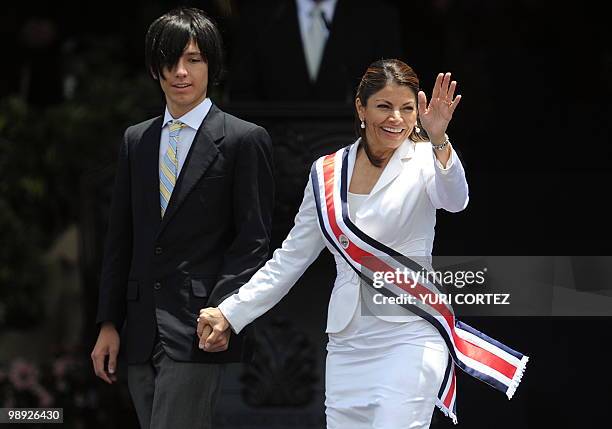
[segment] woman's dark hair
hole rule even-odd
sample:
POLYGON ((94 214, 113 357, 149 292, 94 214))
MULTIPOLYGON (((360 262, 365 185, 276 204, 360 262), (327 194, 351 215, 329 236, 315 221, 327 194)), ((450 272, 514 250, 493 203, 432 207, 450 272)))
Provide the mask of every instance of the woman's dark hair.
MULTIPOLYGON (((375 93, 381 90, 386 86, 390 84, 394 84, 409 87, 417 97, 419 90, 419 80, 416 74, 412 68, 403 62, 397 59, 383 59, 375 62, 370 65, 363 76, 356 92, 356 98, 360 101, 362 106, 366 106, 369 98, 375 93)), ((355 109, 355 130, 357 135, 361 138, 366 155, 372 164, 376 166, 381 166, 385 161, 374 156, 367 140, 365 130, 360 127, 361 123, 356 106, 355 109)), ((420 126, 422 132, 418 133, 414 129, 408 138, 414 141, 426 141, 426 135, 420 126)))
POLYGON ((147 71, 155 77, 164 79, 162 70, 166 67, 171 70, 178 62, 189 42, 193 39, 196 43, 202 55, 208 66, 208 78, 210 84, 216 84, 221 76, 223 65, 223 48, 221 36, 214 22, 201 10, 194 8, 177 8, 156 19, 150 26, 146 34, 145 47, 145 54, 147 71))

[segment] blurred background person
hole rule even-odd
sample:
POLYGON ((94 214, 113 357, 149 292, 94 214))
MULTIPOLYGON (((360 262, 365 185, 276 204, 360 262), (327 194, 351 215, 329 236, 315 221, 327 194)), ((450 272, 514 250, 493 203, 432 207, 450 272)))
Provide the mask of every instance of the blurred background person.
POLYGON ((373 2, 358 0, 299 0, 279 1, 259 0, 242 4, 236 28, 236 34, 228 84, 230 101, 323 102, 351 103, 362 72, 373 61, 383 58, 394 58, 402 56, 400 34, 399 15, 395 7, 383 1, 373 2))

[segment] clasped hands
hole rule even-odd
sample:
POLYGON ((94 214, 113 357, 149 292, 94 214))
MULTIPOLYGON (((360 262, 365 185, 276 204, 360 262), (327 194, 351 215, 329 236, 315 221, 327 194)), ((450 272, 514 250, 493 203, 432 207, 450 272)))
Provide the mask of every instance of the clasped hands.
POLYGON ((224 351, 228 349, 231 332, 231 326, 221 311, 218 308, 212 307, 200 309, 200 314, 197 320, 197 333, 199 340, 199 348, 207 352, 217 352, 224 351))

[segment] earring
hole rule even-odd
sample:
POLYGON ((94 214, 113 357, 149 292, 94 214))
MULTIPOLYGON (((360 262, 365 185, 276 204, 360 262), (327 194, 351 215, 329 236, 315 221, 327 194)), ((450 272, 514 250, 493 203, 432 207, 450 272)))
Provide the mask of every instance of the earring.
POLYGON ((415 124, 415 128, 414 129, 417 134, 419 134, 421 130, 420 129, 417 124, 416 126, 415 124))
POLYGON ((361 129, 365 129, 365 123, 362 119, 361 122, 361 126, 360 124, 361 129))

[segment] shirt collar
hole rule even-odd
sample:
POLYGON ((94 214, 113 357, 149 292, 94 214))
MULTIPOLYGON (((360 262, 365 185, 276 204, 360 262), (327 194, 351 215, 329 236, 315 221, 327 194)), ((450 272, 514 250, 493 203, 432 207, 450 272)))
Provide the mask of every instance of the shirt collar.
MULTIPOLYGON (((408 137, 396 150, 399 159, 408 159, 414 157, 415 147, 416 143, 410 139, 408 137)), ((350 155, 354 162, 359 145, 362 144, 362 139, 358 137, 358 140, 353 144, 349 150, 350 155)))
MULTIPOLYGON (((212 106, 212 102, 210 98, 205 98, 201 103, 185 114, 177 119, 194 130, 198 130, 211 108, 212 106)), ((169 122, 174 120, 166 106, 165 110, 164 119, 162 127, 166 126, 169 122)))
POLYGON ((399 155, 400 159, 408 159, 413 157, 415 151, 415 147, 417 143, 408 138, 407 138, 397 150, 398 152, 399 150, 399 155))
MULTIPOLYGON (((325 15, 326 20, 330 22, 333 20, 334 13, 337 1, 338 0, 321 0, 319 3, 325 15)), ((297 0, 298 13, 303 15, 307 17, 311 9, 315 6, 315 2, 312 0, 297 0)))

